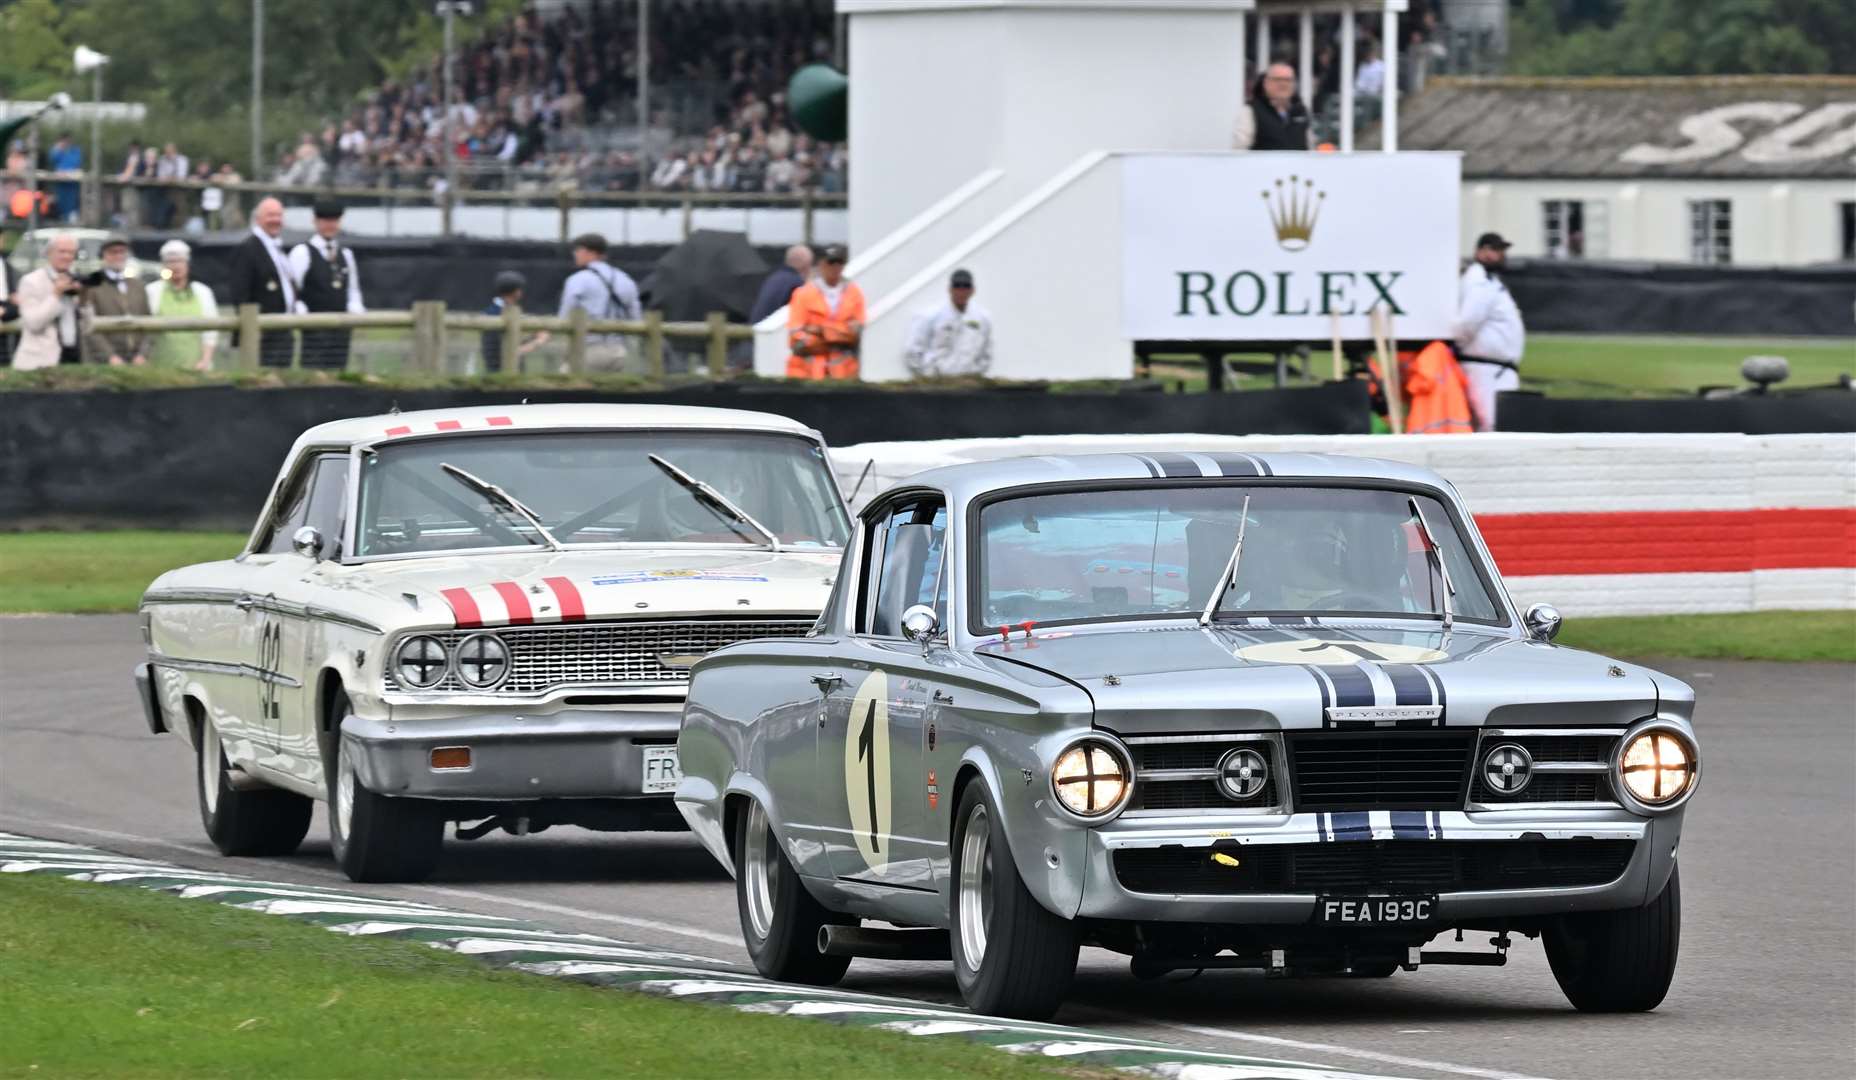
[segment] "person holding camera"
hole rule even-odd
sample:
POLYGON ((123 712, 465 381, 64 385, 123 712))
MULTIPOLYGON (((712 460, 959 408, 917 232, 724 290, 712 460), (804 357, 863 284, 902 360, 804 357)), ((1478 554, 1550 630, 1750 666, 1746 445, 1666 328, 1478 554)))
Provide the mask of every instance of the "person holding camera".
POLYGON ((19 281, 18 292, 21 327, 20 341, 12 358, 15 369, 34 369, 79 363, 81 359, 80 304, 84 284, 71 273, 78 254, 77 240, 69 234, 58 234, 49 239, 44 250, 45 265, 26 274, 19 281))

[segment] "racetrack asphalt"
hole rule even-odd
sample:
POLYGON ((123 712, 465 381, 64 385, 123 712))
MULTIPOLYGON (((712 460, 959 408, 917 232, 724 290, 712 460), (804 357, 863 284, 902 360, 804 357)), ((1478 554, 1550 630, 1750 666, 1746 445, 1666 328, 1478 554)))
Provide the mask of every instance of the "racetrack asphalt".
MULTIPOLYGON (((1856 665, 1670 660, 1655 665, 1695 685, 1706 775, 1688 814, 1682 851, 1684 920, 1681 962, 1669 997, 1656 1013, 1591 1017, 1571 1011, 1554 983, 1538 943, 1518 939, 1505 968, 1430 967, 1384 980, 1268 980, 1250 973, 1209 972, 1192 979, 1137 982, 1118 955, 1086 949, 1072 1000, 1056 1019, 1094 1029, 1362 1072, 1418 1077, 1690 1078, 1850 1076, 1856 1068, 1856 665)), ((449 841, 437 877, 419 886, 354 886, 330 863, 321 813, 300 853, 281 859, 223 859, 204 840, 195 806, 191 755, 182 738, 147 734, 129 676, 144 651, 134 616, 0 617, 0 828, 194 866, 423 901, 628 939, 745 964, 731 881, 690 836, 679 834, 608 835, 561 828, 534 837, 449 841)), ((959 1000, 948 965, 856 961, 844 987, 950 1003, 959 1000)))

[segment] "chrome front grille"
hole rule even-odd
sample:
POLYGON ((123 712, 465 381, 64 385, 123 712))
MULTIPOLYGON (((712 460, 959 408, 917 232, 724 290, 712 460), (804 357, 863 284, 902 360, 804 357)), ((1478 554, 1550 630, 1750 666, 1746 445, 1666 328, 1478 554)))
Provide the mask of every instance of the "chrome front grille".
MULTIPOLYGON (((635 620, 503 627, 489 630, 454 630, 433 634, 444 644, 448 655, 455 655, 459 642, 475 633, 492 632, 508 644, 512 659, 504 681, 489 691, 478 691, 463 684, 453 665, 437 685, 418 692, 534 696, 565 686, 626 686, 688 684, 688 665, 697 657, 736 642, 760 638, 804 636, 815 624, 812 618, 635 620)), ((393 689, 405 690, 394 671, 388 670, 393 689)))
POLYGON ((1133 756, 1136 773, 1135 793, 1126 813, 1138 815, 1190 814, 1212 812, 1281 812, 1281 757, 1276 735, 1260 734, 1141 736, 1124 739, 1133 756), (1226 754, 1240 745, 1259 751, 1269 767, 1269 776, 1263 787, 1248 799, 1237 799, 1225 793, 1218 781, 1218 766, 1226 754))

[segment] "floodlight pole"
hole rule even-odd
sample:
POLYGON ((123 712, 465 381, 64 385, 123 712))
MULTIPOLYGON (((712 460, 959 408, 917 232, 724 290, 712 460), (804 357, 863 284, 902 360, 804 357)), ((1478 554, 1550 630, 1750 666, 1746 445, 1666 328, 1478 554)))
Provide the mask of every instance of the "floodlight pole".
POLYGON ((650 52, 648 31, 650 0, 638 0, 636 84, 636 92, 640 139, 639 148, 640 190, 648 189, 651 166, 651 156, 649 140, 650 126, 650 52))
POLYGON ((264 0, 253 0, 253 26, 251 66, 250 140, 251 180, 258 183, 264 179, 262 152, 263 108, 262 104, 263 76, 264 0))

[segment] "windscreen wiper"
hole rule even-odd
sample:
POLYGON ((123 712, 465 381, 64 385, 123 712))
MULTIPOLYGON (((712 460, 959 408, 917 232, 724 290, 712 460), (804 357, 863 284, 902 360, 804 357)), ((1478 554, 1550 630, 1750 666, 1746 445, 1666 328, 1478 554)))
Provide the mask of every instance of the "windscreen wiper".
POLYGON ((1235 545, 1226 564, 1217 580, 1199 619, 1200 627, 1209 625, 1227 590, 1234 584, 1241 557, 1247 525, 1251 496, 1247 492, 1240 513, 1240 522, 1235 545))
POLYGON ((1427 555, 1435 559, 1443 587, 1442 596, 1442 611, 1443 629, 1447 634, 1452 627, 1455 588, 1450 579, 1441 548, 1437 543, 1424 517, 1421 506, 1413 496, 1408 501, 1413 515, 1416 519, 1427 550, 1427 555))
POLYGON ((545 546, 554 551, 563 550, 563 546, 543 524, 535 512, 501 487, 456 466, 441 462, 440 469, 461 483, 477 491, 493 502, 502 505, 519 516, 535 529, 545 546))
POLYGON ((777 537, 773 532, 710 485, 693 477, 657 454, 648 454, 649 461, 682 487, 690 491, 699 502, 727 520, 745 525, 762 535, 768 548, 776 553, 783 550, 777 537))

